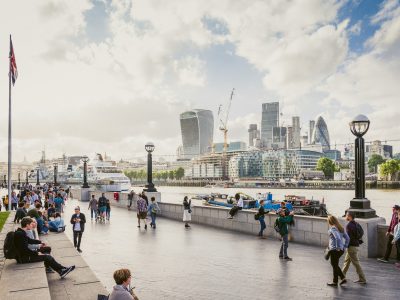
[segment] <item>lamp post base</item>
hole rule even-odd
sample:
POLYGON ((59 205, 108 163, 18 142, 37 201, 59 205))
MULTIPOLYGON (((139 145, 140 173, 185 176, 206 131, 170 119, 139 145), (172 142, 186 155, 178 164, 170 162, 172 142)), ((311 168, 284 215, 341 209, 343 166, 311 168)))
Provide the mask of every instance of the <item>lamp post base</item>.
POLYGON ((361 219, 375 218, 377 217, 376 212, 375 210, 370 207, 370 202, 367 198, 359 199, 354 198, 354 199, 350 201, 350 208, 345 212, 351 212, 354 214, 355 218, 363 218, 361 219))
POLYGON ((148 192, 157 192, 156 188, 155 188, 153 183, 145 185, 145 189, 143 189, 143 191, 148 192))

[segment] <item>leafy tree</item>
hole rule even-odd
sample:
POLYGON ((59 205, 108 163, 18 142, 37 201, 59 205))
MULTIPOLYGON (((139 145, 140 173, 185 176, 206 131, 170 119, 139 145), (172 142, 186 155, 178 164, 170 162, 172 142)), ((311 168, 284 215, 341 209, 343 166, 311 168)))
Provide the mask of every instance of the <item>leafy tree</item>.
POLYGON ((163 171, 162 174, 162 178, 163 180, 167 180, 168 178, 169 172, 167 171, 163 171))
POLYGON ((394 175, 399 171, 400 171, 400 160, 395 159, 391 159, 389 160, 388 160, 382 164, 381 165, 380 171, 381 175, 386 177, 390 179, 388 180, 393 180, 394 175))
POLYGON ((179 180, 183 178, 184 176, 184 169, 181 167, 179 167, 176 171, 175 178, 179 180))
POLYGON ((385 162, 385 159, 380 155, 376 154, 372 154, 368 161, 368 168, 370 172, 377 172, 377 166, 385 162))
POLYGON ((336 167, 334 161, 326 157, 321 157, 318 161, 317 166, 317 170, 319 170, 323 172, 326 178, 333 178, 334 172, 336 171, 336 167))
POLYGON ((174 179, 174 171, 172 170, 168 172, 168 178, 172 180, 174 179))

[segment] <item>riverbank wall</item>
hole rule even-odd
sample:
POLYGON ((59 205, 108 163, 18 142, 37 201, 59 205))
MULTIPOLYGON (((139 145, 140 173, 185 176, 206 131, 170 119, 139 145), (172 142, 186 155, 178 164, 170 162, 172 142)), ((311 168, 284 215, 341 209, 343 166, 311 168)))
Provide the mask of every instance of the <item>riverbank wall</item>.
MULTIPOLYGON (((192 213, 192 223, 210 226, 221 229, 229 230, 256 236, 260 228, 259 222, 254 219, 255 210, 243 210, 238 212, 234 219, 228 219, 229 208, 224 207, 206 206, 193 206, 192 213)), ((322 254, 323 249, 327 247, 329 239, 328 234, 328 226, 326 218, 307 216, 294 216, 295 225, 290 227, 290 238, 293 242, 320 247, 322 254)), ((384 227, 385 221, 382 217, 373 219, 358 219, 365 232, 363 245, 360 246, 359 252, 362 257, 376 257, 384 251, 386 244, 382 242, 385 234, 381 232, 384 227)), ((183 204, 160 202, 159 204, 161 211, 160 216, 178 221, 182 221, 183 213, 183 204)), ((274 212, 267 215, 265 220, 267 227, 264 233, 267 237, 279 239, 279 235, 273 228, 277 216, 274 212)), ((117 207, 127 209, 128 202, 127 193, 118 193, 118 200, 114 200, 114 193, 109 192, 104 194, 111 201, 111 205, 117 207)), ((97 199, 101 196, 101 192, 91 191, 89 195, 94 195, 97 199)), ((135 210, 135 202, 131 206, 135 210)), ((344 224, 346 220, 342 219, 340 221, 344 224)))

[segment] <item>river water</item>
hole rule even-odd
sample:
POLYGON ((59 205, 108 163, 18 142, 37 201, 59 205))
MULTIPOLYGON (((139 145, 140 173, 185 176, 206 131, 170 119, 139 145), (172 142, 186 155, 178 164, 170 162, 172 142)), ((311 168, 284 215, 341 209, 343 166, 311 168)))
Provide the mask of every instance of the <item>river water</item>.
MULTIPOLYGON (((233 188, 215 188, 193 187, 171 187, 161 186, 156 188, 162 195, 162 202, 182 203, 184 196, 192 196, 198 194, 220 193, 232 195, 239 191, 249 195, 255 197, 257 193, 261 193, 272 192, 274 200, 282 200, 286 194, 306 196, 307 200, 313 198, 321 200, 323 197, 329 213, 338 216, 343 215, 345 210, 349 207, 350 201, 354 196, 354 190, 332 190, 300 189, 261 189, 245 188, 241 189, 233 188)), ((396 204, 400 205, 400 190, 366 190, 366 196, 371 202, 371 207, 377 211, 377 215, 386 219, 386 222, 389 222, 392 214, 392 206, 396 204)), ((202 200, 191 200, 194 204, 201 205, 202 200)), ((134 190, 139 191, 139 187, 134 190)))

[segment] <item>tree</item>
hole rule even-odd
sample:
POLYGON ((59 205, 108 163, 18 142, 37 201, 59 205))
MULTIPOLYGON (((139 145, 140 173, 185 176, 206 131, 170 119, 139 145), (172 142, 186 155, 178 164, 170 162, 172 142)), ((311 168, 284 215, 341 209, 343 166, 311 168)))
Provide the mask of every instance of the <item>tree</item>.
POLYGON ((377 166, 385 162, 385 159, 380 155, 376 154, 372 154, 368 161, 368 168, 370 172, 377 172, 377 166))
POLYGON ((168 178, 172 180, 174 179, 174 171, 172 170, 171 169, 168 173, 168 178))
POLYGON ((179 180, 183 178, 184 176, 184 169, 181 167, 179 167, 176 171, 175 178, 179 180))
POLYGON ((400 171, 400 160, 393 159, 389 159, 391 160, 388 160, 382 164, 381 165, 380 171, 381 175, 386 177, 390 179, 388 180, 393 180, 394 175, 399 171, 400 171))
POLYGON ((317 170, 319 170, 323 172, 326 178, 333 178, 334 172, 336 171, 336 167, 334 161, 326 157, 321 157, 318 161, 317 166, 317 170))

